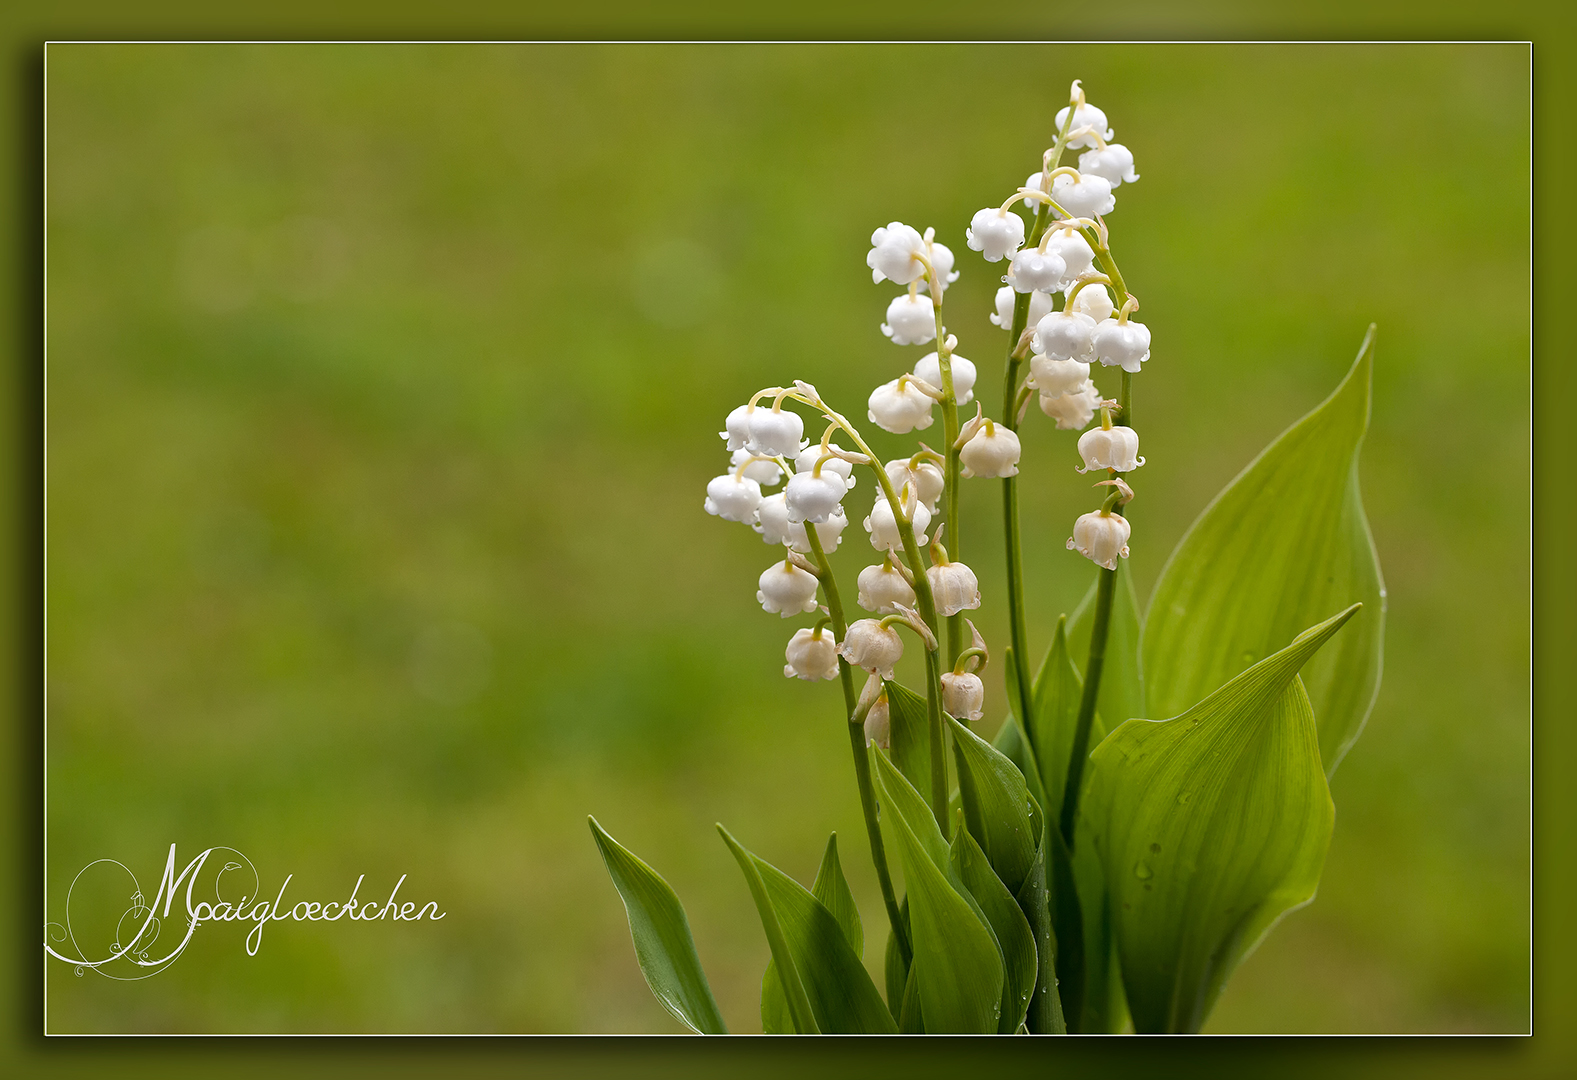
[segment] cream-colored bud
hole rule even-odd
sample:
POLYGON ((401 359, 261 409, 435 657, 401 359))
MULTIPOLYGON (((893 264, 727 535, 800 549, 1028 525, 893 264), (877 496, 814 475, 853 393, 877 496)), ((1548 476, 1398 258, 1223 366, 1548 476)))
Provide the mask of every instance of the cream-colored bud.
POLYGON ((1129 557, 1128 541, 1131 531, 1131 525, 1124 516, 1101 512, 1082 514, 1076 521, 1072 537, 1067 540, 1066 547, 1077 551, 1108 570, 1115 570, 1118 557, 1129 557))
POLYGON ((984 687, 982 680, 973 673, 944 672, 940 677, 944 711, 960 720, 977 721, 983 717, 984 687))

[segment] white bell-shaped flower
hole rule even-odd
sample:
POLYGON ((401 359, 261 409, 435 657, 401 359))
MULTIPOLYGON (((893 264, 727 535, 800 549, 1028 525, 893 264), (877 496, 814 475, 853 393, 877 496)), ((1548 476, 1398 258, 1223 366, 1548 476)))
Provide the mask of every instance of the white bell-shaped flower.
POLYGON ((1098 324, 1113 315, 1115 307, 1106 287, 1097 282, 1085 286, 1077 292, 1070 308, 1076 312, 1087 315, 1098 324))
POLYGON ((966 240, 970 249, 981 253, 987 262, 997 262, 1021 247, 1025 237, 1025 224, 1022 218, 998 207, 989 207, 979 211, 974 215, 966 232, 966 240))
MULTIPOLYGON (((812 524, 823 552, 830 553, 837 549, 841 540, 841 535, 849 522, 841 507, 824 522, 812 524)), ((792 550, 804 554, 812 554, 805 522, 790 522, 787 527, 788 543, 792 550)))
POLYGON ((1064 173, 1055 177, 1051 194, 1055 201, 1073 216, 1092 218, 1110 213, 1116 207, 1111 183, 1103 177, 1080 174, 1075 176, 1064 173))
POLYGON ((708 484, 704 508, 708 514, 719 516, 726 520, 751 524, 755 512, 762 501, 760 485, 755 481, 733 472, 713 478, 708 484))
POLYGON ((882 333, 898 345, 924 344, 935 339, 935 311, 932 299, 928 294, 902 294, 889 304, 885 321, 881 326, 882 333))
MULTIPOLYGON (((996 311, 990 317, 991 322, 1005 330, 1011 330, 1017 293, 1011 285, 1003 285, 995 294, 995 303, 996 311)), ((1026 326, 1033 327, 1046 314, 1053 310, 1053 299, 1049 293, 1036 292, 1031 295, 1026 326)))
POLYGON ((889 558, 882 563, 866 567, 859 574, 857 580, 858 590, 857 603, 862 609, 883 615, 897 613, 897 605, 912 608, 916 605, 916 595, 913 588, 889 558))
MULTIPOLYGON (((959 278, 959 273, 954 270, 955 257, 950 248, 929 238, 934 230, 927 229, 927 243, 928 255, 939 284, 940 290, 945 293, 945 289, 959 278)), ((919 278, 921 290, 930 292, 930 276, 919 278)))
POLYGON ((898 434, 905 434, 916 429, 923 430, 933 423, 932 407, 935 403, 933 399, 918 388, 911 379, 902 377, 876 387, 868 398, 868 418, 886 431, 898 434))
POLYGON ((1054 396, 1081 391, 1089 378, 1090 365, 1086 362, 1070 359, 1053 359, 1041 353, 1031 357, 1031 383, 1042 396, 1054 396))
POLYGON ((1060 430, 1078 430, 1090 424, 1102 398, 1092 381, 1086 381, 1082 388, 1056 395, 1041 394, 1039 401, 1040 407, 1046 415, 1056 421, 1056 427, 1060 430))
MULTIPOLYGON (((1054 121, 1058 131, 1062 130, 1071 107, 1074 115, 1068 125, 1070 136, 1086 127, 1092 128, 1108 143, 1114 136, 1114 130, 1109 128, 1107 118, 1102 110, 1092 105, 1085 103, 1076 107, 1066 106, 1057 113, 1054 121)), ((1087 133, 1076 137, 1071 137, 1066 145, 1070 149, 1096 146, 1097 142, 1093 134, 1087 133)))
POLYGON ((815 575, 789 563, 780 561, 775 563, 760 575, 757 599, 768 613, 777 613, 785 618, 818 610, 816 594, 819 583, 815 575))
POLYGON ((1109 142, 1106 147, 1089 150, 1080 155, 1078 169, 1083 174, 1099 176, 1107 180, 1114 189, 1125 182, 1132 183, 1140 178, 1134 170, 1134 159, 1132 154, 1124 145, 1109 142))
MULTIPOLYGON (((973 400, 972 388, 977 378, 977 371, 973 362, 954 353, 950 358, 950 365, 956 404, 962 406, 973 400)), ((943 387, 939 356, 937 352, 930 352, 915 364, 914 376, 939 389, 943 387)))
POLYGON ((786 664, 784 668, 785 677, 797 678, 809 681, 830 680, 838 677, 837 644, 831 631, 823 626, 815 629, 801 628, 794 633, 785 650, 786 664))
POLYGON ((1150 358, 1151 335, 1146 325, 1131 321, 1124 323, 1108 318, 1097 325, 1092 335, 1092 346, 1097 358, 1105 366, 1119 366, 1131 373, 1140 372, 1142 363, 1150 358))
POLYGON ((1035 248, 1026 248, 1015 253, 1004 279, 1016 292, 1026 293, 1039 291, 1050 292, 1061 288, 1066 272, 1066 264, 1060 256, 1050 251, 1042 252, 1035 248))
POLYGON ((896 491, 901 493, 906 483, 912 484, 919 500, 934 511, 937 501, 945 490, 945 476, 941 468, 931 460, 921 460, 913 465, 906 459, 895 459, 886 463, 884 467, 896 491))
MULTIPOLYGON (((879 493, 869 516, 864 520, 864 526, 870 535, 872 546, 877 550, 897 551, 902 550, 903 545, 898 526, 891 504, 884 495, 879 493)), ((912 513, 912 525, 916 543, 923 546, 928 539, 924 532, 929 526, 932 514, 928 506, 923 502, 917 501, 912 513)))
POLYGON ((747 446, 753 453, 767 455, 797 456, 803 445, 803 419, 792 410, 757 407, 748 417, 749 442, 747 446))
POLYGON ((1093 264, 1095 253, 1081 233, 1074 229, 1053 229, 1050 237, 1046 239, 1045 246, 1048 252, 1054 252, 1063 259, 1066 267, 1065 281, 1070 281, 1088 272, 1093 264))
POLYGON ((791 534, 785 493, 780 492, 763 498, 755 510, 755 518, 752 526, 762 537, 764 542, 770 545, 780 545, 788 542, 791 534))
POLYGON ((1097 324, 1091 317, 1077 311, 1064 311, 1050 313, 1035 325, 1034 351, 1054 360, 1077 360, 1088 361, 1093 358, 1092 347, 1092 336, 1097 324))
POLYGON ((848 663, 885 678, 892 678, 894 667, 903 655, 903 643, 896 628, 882 626, 879 619, 861 619, 849 626, 838 651, 848 663))
POLYGON ((1100 469, 1110 469, 1119 472, 1131 471, 1144 464, 1144 459, 1138 456, 1139 439, 1136 431, 1126 426, 1114 426, 1108 429, 1097 427, 1085 432, 1078 441, 1078 453, 1086 465, 1079 472, 1100 469))
POLYGON ((838 510, 842 499, 849 489, 843 475, 824 468, 819 474, 814 471, 798 472, 788 480, 785 490, 788 517, 791 522, 824 522, 838 510))
POLYGON ((951 561, 933 565, 927 569, 927 577, 931 587, 937 612, 940 616, 948 617, 961 611, 977 609, 981 606, 981 598, 976 575, 966 564, 951 561))
MULTIPOLYGON (((822 446, 814 442, 800 452, 795 461, 795 472, 812 472, 820 461, 822 473, 833 472, 845 478, 847 488, 851 489, 857 485, 853 474, 854 466, 850 461, 834 456, 826 455, 826 460, 822 461, 824 454, 822 446)), ((828 450, 841 450, 837 443, 828 443, 828 450)))
POLYGON ((1119 557, 1129 557, 1128 541, 1132 527, 1127 519, 1119 515, 1100 512, 1092 512, 1080 516, 1076 521, 1072 537, 1066 541, 1067 548, 1073 549, 1106 569, 1113 570, 1119 557))
POLYGON ((763 486, 771 486, 777 483, 782 475, 782 471, 775 461, 767 459, 759 459, 743 464, 748 460, 753 456, 747 448, 742 447, 732 453, 731 462, 736 471, 743 465, 743 474, 748 478, 756 481, 763 486))
POLYGON ((944 711, 957 719, 971 722, 980 720, 983 716, 984 684, 978 676, 972 673, 944 672, 940 677, 944 711))
POLYGON ((926 268, 921 260, 926 254, 926 244, 920 233, 912 227, 899 222, 892 222, 885 228, 876 228, 871 239, 872 248, 867 257, 867 264, 872 270, 873 282, 879 283, 885 279, 906 285, 924 276, 926 268))
POLYGON ((727 449, 732 452, 737 452, 745 448, 750 440, 748 421, 750 416, 758 406, 748 404, 737 407, 729 413, 725 421, 725 430, 718 434, 727 441, 727 449))
POLYGON ((884 692, 868 711, 863 724, 863 732, 867 745, 873 744, 884 750, 891 749, 891 729, 890 708, 887 696, 884 692))
POLYGON ((959 456, 964 466, 961 474, 965 477, 1003 478, 1017 475, 1021 449, 1019 438, 1011 429, 987 419, 983 422, 960 450, 959 456))

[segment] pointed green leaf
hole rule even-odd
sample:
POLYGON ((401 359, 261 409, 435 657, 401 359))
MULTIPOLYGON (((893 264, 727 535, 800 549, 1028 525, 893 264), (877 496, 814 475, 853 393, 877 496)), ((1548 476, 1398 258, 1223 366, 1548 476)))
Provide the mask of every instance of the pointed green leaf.
POLYGON ((991 930, 951 867, 951 854, 924 799, 887 757, 872 748, 873 772, 878 780, 885 819, 897 839, 908 891, 913 942, 911 973, 926 1031, 941 1033, 991 1033, 997 1030, 1004 976, 1003 962, 991 930))
POLYGON ((910 967, 901 996, 899 1027, 901 1034, 924 1034, 926 1030, 921 1005, 917 979, 914 969, 910 967))
MULTIPOLYGON (((834 833, 830 837, 811 892, 835 918, 856 957, 863 955, 863 931, 857 907, 842 872, 834 833)), ((763 978, 761 1005, 763 1031, 768 1034, 789 1033, 793 1030, 781 981, 776 976, 775 961, 770 960, 763 978)))
POLYGON ((1094 750, 1085 808, 1110 891, 1127 1000, 1137 1031, 1198 1031, 1232 969, 1283 913, 1313 898, 1334 822, 1312 711, 1297 672, 1357 610, 1357 605, 1299 635, 1291 645, 1257 664, 1176 718, 1160 721, 1130 719, 1094 750))
POLYGON ((1034 862, 1038 824, 1031 821, 1029 797, 1024 776, 1011 761, 959 721, 949 717, 958 764, 960 791, 969 793, 963 804, 969 825, 1009 895, 1017 893, 1034 862))
POLYGON ((959 828, 954 838, 952 856, 954 868, 983 911, 996 939, 1003 960, 1005 976, 997 1032, 1003 1034, 1015 1033, 1026 1016, 1035 989, 1038 964, 1034 934, 1016 899, 994 872, 984 852, 967 829, 959 828))
POLYGON ((1070 1031, 1081 1033, 1085 991, 1085 933, 1073 859, 1060 830, 1053 824, 1044 830, 1051 920, 1057 948, 1055 961, 1061 1008, 1070 1031))
MULTIPOLYGON (((1070 654, 1066 617, 1061 617, 1034 685, 1034 712, 1030 730, 1040 762, 1044 787, 1050 807, 1061 807, 1082 691, 1082 681, 1070 654)), ((1098 715, 1092 723, 1090 745, 1096 745, 1106 732, 1098 715)), ((1114 625, 1111 637, 1118 637, 1114 625)), ((1114 674, 1112 667, 1108 666, 1105 671, 1114 674)), ((1088 629, 1085 635, 1087 651, 1088 629)))
POLYGON ((788 875, 746 850, 720 824, 717 828, 744 871, 771 947, 773 963, 794 1030, 800 1033, 893 1033, 897 1029, 886 1005, 849 943, 839 922, 816 897, 788 875))
POLYGON ((1086 816, 1081 815, 1076 828, 1076 845, 1072 855, 1072 875, 1078 898, 1082 936, 1082 957, 1083 984, 1080 1016, 1072 1028, 1083 1033, 1109 1033, 1120 1030, 1126 1013, 1122 1005, 1122 988, 1105 874, 1086 816))
POLYGON ((683 907, 671 887, 654 870, 615 841, 594 818, 588 817, 589 825, 609 873, 624 904, 639 965, 653 994, 680 1022, 700 1034, 724 1034, 728 1033, 697 955, 683 907))
POLYGON ((1175 716, 1249 666, 1283 647, 1299 630, 1332 611, 1356 602, 1366 605, 1352 627, 1304 669, 1303 678, 1315 715, 1327 775, 1361 732, 1377 693, 1381 674, 1385 593, 1358 486, 1357 459, 1369 417, 1374 328, 1370 328, 1356 362, 1333 395, 1288 429, 1223 490, 1192 525, 1162 571, 1146 617, 1142 650, 1149 716, 1175 716))
POLYGON ((1037 958, 1037 977, 1033 996, 1025 1017, 1025 1023, 1029 1032, 1037 1034, 1063 1034, 1067 1030, 1056 979, 1056 943, 1052 926, 1046 862, 1049 837, 1058 831, 1043 825, 1035 862, 1015 897, 1030 926, 1034 939, 1037 958))
MULTIPOLYGON (((910 969, 899 947, 897 937, 889 931, 888 939, 884 957, 884 978, 890 1010, 896 1019, 900 1017, 900 1010, 906 984, 909 980, 910 969)), ((900 915, 907 932, 912 936, 907 896, 900 902, 900 915)))
MULTIPOLYGON (((1111 730, 1127 719, 1146 715, 1144 691, 1146 675, 1141 666, 1142 622, 1129 568, 1125 562, 1119 562, 1103 663, 1103 674, 1097 694, 1097 714, 1104 721, 1103 730, 1111 730)), ((1071 617, 1068 632, 1068 655, 1080 676, 1087 665, 1098 582, 1098 575, 1071 617)))
POLYGON ((919 695, 898 683, 889 680, 884 683, 887 690, 891 728, 891 755, 894 762, 907 779, 919 790, 930 790, 930 737, 928 703, 924 695, 919 695))

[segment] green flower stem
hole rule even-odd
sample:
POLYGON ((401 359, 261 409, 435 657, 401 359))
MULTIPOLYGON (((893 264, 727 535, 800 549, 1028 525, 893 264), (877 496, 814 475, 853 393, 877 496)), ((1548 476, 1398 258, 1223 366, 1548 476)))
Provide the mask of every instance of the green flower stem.
MULTIPOLYGON (((942 317, 943 295, 942 284, 932 265, 926 263, 929 289, 933 300, 937 349, 943 396, 940 401, 942 411, 946 444, 944 471, 945 489, 944 493, 945 521, 948 527, 947 542, 954 560, 962 560, 961 529, 959 518, 960 449, 955 445, 960 429, 951 363, 951 351, 947 343, 947 333, 942 317)), ((947 618, 946 633, 948 664, 953 664, 962 647, 962 613, 957 613, 947 618)))
MULTIPOLYGON (((1084 672, 1084 681, 1059 820, 1059 827, 1068 848, 1073 849, 1083 767, 1089 752, 1089 740, 1103 665, 1117 571, 1101 568, 1089 654, 1084 672)), ((1113 510, 1120 515, 1121 506, 1113 510)))
MULTIPOLYGON (((912 951, 896 897, 880 828, 876 800, 865 743, 863 724, 853 722, 858 700, 851 669, 846 660, 839 656, 838 664, 846 710, 845 717, 870 848, 892 933, 898 944, 906 965, 910 962, 912 951)), ((847 626, 834 576, 813 524, 806 523, 807 538, 820 573, 820 581, 834 633, 839 641, 846 635, 847 626)))

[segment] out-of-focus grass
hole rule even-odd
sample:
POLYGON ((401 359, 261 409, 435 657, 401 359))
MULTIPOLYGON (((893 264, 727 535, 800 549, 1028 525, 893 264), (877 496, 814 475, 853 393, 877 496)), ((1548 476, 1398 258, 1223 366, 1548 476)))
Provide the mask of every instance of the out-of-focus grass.
MULTIPOLYGON (((877 952, 883 938, 834 687, 783 681, 780 650, 793 627, 754 604, 755 578, 772 555, 752 533, 701 513, 703 485, 724 463, 715 434, 726 411, 760 386, 805 377, 857 419, 868 390, 915 360, 876 331, 892 286, 872 287, 862 259, 870 229, 895 218, 935 227, 961 257, 948 318, 995 404, 1005 335, 985 319, 998 274, 964 248, 963 224, 1034 170, 1068 79, 1078 75, 1138 158, 1141 183, 1120 189, 1112 242, 1157 343, 1134 394, 1146 449, 1131 562, 1143 596, 1190 519, 1259 448, 1336 384, 1370 320, 1380 324, 1374 415, 1361 475, 1390 594, 1385 683, 1368 729, 1333 780, 1338 825, 1317 901, 1288 918, 1236 975, 1209 1025, 1215 1031, 1520 1031, 1528 1026, 1528 586, 1524 474, 1528 442, 1527 49, 1495 46, 813 47, 52 46, 48 74, 48 738, 50 919, 75 871, 99 856, 124 860, 155 884, 165 849, 233 845, 308 898, 337 898, 357 877, 440 901, 450 917, 433 925, 274 924, 251 959, 237 929, 209 926, 171 971, 131 985, 50 969, 49 1024, 54 1031, 667 1031, 676 1028, 641 982, 619 906, 583 823, 587 811, 668 877, 686 902, 701 954, 731 1027, 754 1031, 766 947, 742 882, 711 826, 721 819, 750 847, 806 880, 835 828, 877 952)), ((1026 434, 1024 530, 1035 649, 1093 574, 1063 543, 1073 516, 1094 505, 1067 436, 1032 416, 1026 434)), ((998 654, 1006 638, 996 484, 967 487, 964 550, 986 588, 979 622, 998 654)), ((864 483, 837 566, 847 591, 866 560, 864 483)), ((1002 716, 999 663, 989 709, 1002 716)))

